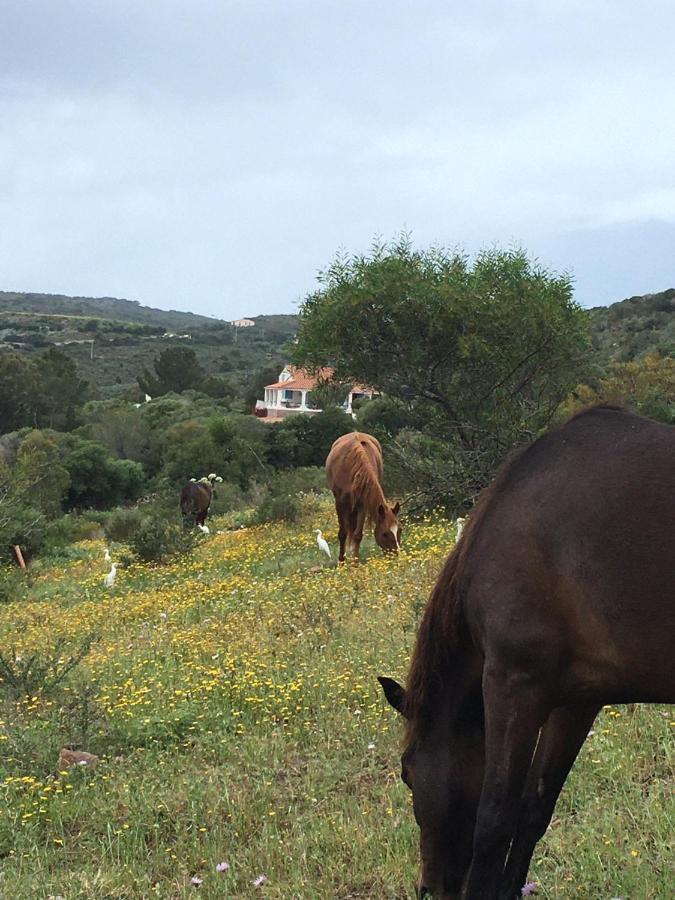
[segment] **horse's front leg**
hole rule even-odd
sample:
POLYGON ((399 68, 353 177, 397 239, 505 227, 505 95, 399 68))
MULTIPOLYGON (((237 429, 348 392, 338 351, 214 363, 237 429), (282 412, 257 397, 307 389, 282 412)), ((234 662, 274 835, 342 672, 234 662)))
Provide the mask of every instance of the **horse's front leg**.
POLYGON ((348 531, 349 510, 345 502, 336 496, 335 501, 339 528, 338 529, 339 551, 338 562, 345 562, 346 550, 349 532, 348 531))
POLYGON ((353 553, 354 560, 357 564, 359 561, 360 546, 363 536, 363 531, 365 520, 365 510, 358 509, 354 514, 352 541, 353 553))
POLYGON ((486 662, 483 678, 483 691, 485 714, 485 772, 475 825, 472 860, 463 895, 463 900, 497 900, 502 886, 505 862, 519 819, 521 800, 541 725, 548 713, 540 689, 529 677, 507 674, 499 668, 493 668, 486 662))
POLYGON ((521 813, 505 870, 501 900, 512 900, 521 896, 521 888, 526 881, 531 858, 537 842, 545 833, 551 819, 559 794, 600 707, 596 706, 580 705, 555 709, 543 726, 521 804, 521 813))

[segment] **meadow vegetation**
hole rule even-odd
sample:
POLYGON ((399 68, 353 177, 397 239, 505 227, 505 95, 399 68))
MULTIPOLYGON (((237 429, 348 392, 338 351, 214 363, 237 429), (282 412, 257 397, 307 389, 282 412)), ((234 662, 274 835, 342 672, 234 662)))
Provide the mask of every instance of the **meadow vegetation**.
MULTIPOLYGON (((132 563, 121 569, 111 591, 103 588, 103 541, 75 542, 67 559, 43 558, 12 584, 0 609, 0 896, 16 898, 178 898, 182 897, 359 898, 413 900, 418 836, 407 788, 398 780, 400 724, 380 694, 376 674, 405 675, 417 624, 438 567, 453 545, 454 527, 438 515, 407 524, 404 550, 398 558, 385 558, 368 539, 363 565, 337 567, 318 551, 312 529, 319 526, 335 548, 335 518, 329 499, 312 493, 296 498, 297 521, 237 528, 242 513, 214 517, 190 554, 161 565, 132 563), (100 755, 97 767, 76 766, 60 775, 56 763, 62 746, 100 755)), ((672 896, 670 845, 672 834, 673 719, 666 708, 639 706, 603 709, 563 793, 550 830, 538 849, 532 871, 543 898, 668 898, 672 896)), ((125 554, 123 543, 112 544, 115 559, 125 554)))

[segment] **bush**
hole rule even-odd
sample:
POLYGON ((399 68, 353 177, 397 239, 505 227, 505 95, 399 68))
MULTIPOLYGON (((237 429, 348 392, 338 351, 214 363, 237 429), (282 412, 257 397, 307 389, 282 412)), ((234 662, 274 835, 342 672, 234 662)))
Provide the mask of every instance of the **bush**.
POLYGON ((130 508, 117 508, 111 511, 106 520, 104 528, 105 535, 110 541, 125 542, 130 539, 139 526, 143 517, 142 511, 135 506, 130 508))
POLYGON ((0 562, 10 562, 16 560, 13 549, 14 545, 19 545, 25 557, 32 557, 39 552, 45 541, 47 522, 43 514, 32 507, 14 504, 10 507, 5 504, 0 510, 0 562))
POLYGON ((301 513, 300 503, 296 497, 288 495, 282 495, 280 496, 273 496, 264 500, 255 512, 251 520, 253 524, 264 524, 277 521, 286 521, 294 523, 299 520, 301 513))
POLYGON ((320 494, 328 490, 325 471, 324 467, 303 467, 295 469, 281 470, 273 475, 268 484, 271 495, 277 497, 284 495, 311 494, 320 494))
POLYGON ((130 548, 137 559, 146 562, 159 562, 175 556, 184 555, 192 551, 200 533, 194 530, 188 530, 181 526, 168 523, 164 517, 146 515, 141 520, 136 530, 132 535, 129 541, 130 548))
POLYGON ((16 601, 20 596, 26 584, 26 573, 21 571, 18 566, 0 565, 0 604, 16 601))
MULTIPOLYGON (((102 534, 102 527, 100 522, 89 516, 79 516, 68 514, 50 522, 46 525, 42 552, 51 555, 63 555, 64 549, 68 549, 71 544, 81 540, 89 540, 99 538, 102 534)), ((67 552, 66 556, 72 556, 71 552, 67 552)), ((74 555, 78 554, 73 551, 74 555)))

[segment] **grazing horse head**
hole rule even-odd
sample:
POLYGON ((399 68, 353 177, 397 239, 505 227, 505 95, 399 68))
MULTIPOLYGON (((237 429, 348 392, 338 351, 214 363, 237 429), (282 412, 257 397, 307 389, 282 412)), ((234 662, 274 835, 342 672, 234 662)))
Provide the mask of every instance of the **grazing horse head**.
POLYGON ((396 502, 394 506, 390 507, 386 504, 379 504, 377 510, 374 525, 375 527, 374 534, 376 542, 381 549, 391 552, 396 552, 400 549, 403 529, 398 519, 398 514, 400 510, 400 503, 396 502))
POLYGON ((417 888, 419 898, 432 894, 438 900, 459 900, 464 882, 472 860, 473 836, 484 773, 484 741, 483 710, 478 681, 458 703, 461 693, 439 696, 440 710, 430 721, 420 721, 412 707, 414 700, 394 679, 379 677, 387 701, 406 719, 407 735, 401 759, 401 778, 412 792, 414 816, 419 827, 421 868, 417 888))
POLYGON ((588 409, 532 444, 504 465, 477 503, 462 536, 438 577, 421 621, 405 690, 393 679, 380 678, 387 700, 405 717, 407 727, 401 775, 412 791, 414 813, 420 828, 421 870, 417 893, 441 900, 514 900, 521 895, 534 849, 549 825, 562 786, 598 712, 605 703, 675 702, 675 660, 673 656, 673 546, 675 542, 675 429, 610 406, 588 409))

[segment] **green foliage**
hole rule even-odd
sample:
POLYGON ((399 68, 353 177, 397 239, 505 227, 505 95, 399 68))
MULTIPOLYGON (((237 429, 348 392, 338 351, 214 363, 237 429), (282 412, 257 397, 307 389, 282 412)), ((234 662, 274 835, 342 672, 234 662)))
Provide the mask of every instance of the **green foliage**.
POLYGON ((123 501, 136 499, 143 490, 144 482, 143 466, 130 460, 115 460, 101 443, 73 434, 63 436, 63 464, 70 474, 71 481, 67 496, 67 507, 91 507, 102 508, 116 505, 123 501))
POLYGON ((256 510, 252 518, 252 524, 264 524, 277 521, 282 521, 294 523, 299 520, 301 513, 301 508, 297 498, 288 494, 284 494, 277 496, 271 496, 262 501, 256 510))
POLYGON ((160 353, 159 358, 154 361, 154 374, 145 369, 137 379, 141 390, 154 397, 163 395, 170 392, 180 393, 185 390, 199 387, 204 379, 204 372, 198 362, 196 353, 191 347, 170 347, 160 353))
POLYGON ((129 539, 129 545, 132 552, 137 559, 144 562, 162 562, 172 557, 185 555, 191 552, 200 536, 200 532, 183 528, 182 526, 171 523, 165 517, 156 515, 146 515, 141 520, 137 528, 129 539))
POLYGON ((18 353, 0 354, 0 427, 4 433, 29 425, 34 425, 37 419, 38 391, 38 375, 34 364, 28 359, 18 353))
POLYGON ((137 507, 118 507, 110 512, 107 516, 105 521, 104 530, 106 537, 110 540, 118 542, 126 542, 138 528, 143 517, 143 513, 141 509, 137 507))
POLYGON ((642 414, 669 424, 675 424, 675 359, 652 352, 639 359, 627 362, 610 364, 603 376, 591 383, 578 385, 561 408, 561 417, 566 417, 586 406, 602 402, 606 402, 630 406, 642 414))
POLYGON ((372 434, 383 442, 395 435, 404 428, 412 424, 414 420, 403 402, 393 397, 377 397, 372 400, 363 404, 357 411, 357 422, 359 430, 372 434))
MULTIPOLYGON (((528 259, 524 251, 485 250, 471 262, 466 256, 437 248, 417 252, 404 236, 396 243, 375 246, 369 256, 339 257, 319 278, 321 288, 303 302, 295 362, 309 367, 333 364, 337 381, 365 383, 406 404, 417 431, 443 441, 443 454, 436 464, 447 462, 445 490, 428 501, 459 509, 488 481, 500 461, 514 446, 533 437, 549 423, 560 401, 579 379, 589 349, 588 316, 573 300, 570 278, 552 274, 528 259)), ((405 464, 413 476, 416 460, 408 457, 405 464)))
POLYGON ((89 396, 89 384, 78 376, 77 364, 60 350, 53 347, 36 360, 40 393, 38 406, 39 412, 39 422, 41 426, 67 431, 77 426, 80 420, 79 410, 89 396))
POLYGON ((607 365, 610 361, 625 362, 655 351, 664 356, 675 356, 675 288, 659 293, 632 297, 605 307, 598 307, 591 310, 593 344, 597 361, 601 365, 607 365))
POLYGON ((0 562, 15 562, 14 545, 19 545, 25 556, 29 557, 37 553, 44 543, 47 520, 42 512, 30 503, 29 499, 13 477, 10 468, 0 462, 0 562))
POLYGON ((334 407, 342 407, 349 395, 351 389, 351 385, 323 378, 320 378, 308 397, 308 402, 312 408, 324 410, 324 411, 334 407))
POLYGON ((22 440, 12 475, 15 492, 27 498, 33 507, 39 510, 47 517, 55 517, 61 513, 63 500, 70 485, 70 475, 61 462, 61 455, 56 439, 44 432, 35 430, 28 433, 22 440))
POLYGON ((338 407, 331 407, 315 415, 295 415, 286 417, 281 423, 269 429, 269 442, 268 459, 276 468, 285 468, 315 466, 323 466, 333 443, 338 437, 355 429, 354 419, 338 407))

